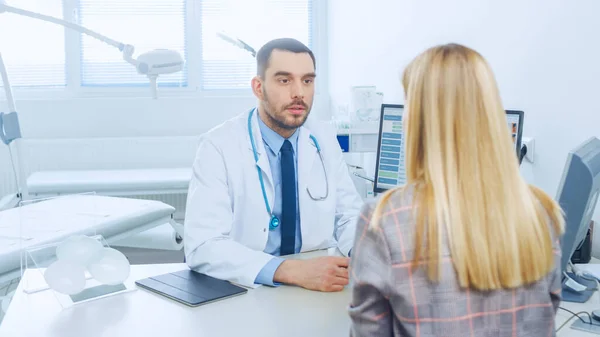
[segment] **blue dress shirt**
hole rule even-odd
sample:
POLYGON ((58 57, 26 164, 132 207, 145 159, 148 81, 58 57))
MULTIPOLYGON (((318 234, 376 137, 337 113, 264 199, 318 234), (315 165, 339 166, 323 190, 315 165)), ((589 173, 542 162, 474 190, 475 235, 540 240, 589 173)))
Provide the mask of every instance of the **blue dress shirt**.
MULTIPOLYGON (((273 180, 275 195, 274 203, 272 210, 274 215, 281 218, 282 206, 281 166, 281 161, 280 150, 286 138, 284 138, 266 125, 258 115, 259 127, 268 157, 273 180)), ((255 283, 273 286, 276 286, 273 280, 275 272, 284 259, 280 258, 281 232, 281 225, 273 230, 269 231, 268 241, 264 252, 275 256, 261 270, 255 279, 255 283)), ((302 245, 301 238, 300 217, 300 213, 298 197, 298 188, 296 188, 296 208, 298 211, 296 217, 295 253, 299 253, 302 245)), ((294 154, 296 177, 296 187, 298 180, 298 166, 297 162, 298 136, 299 131, 297 130, 288 140, 291 142, 294 154)))

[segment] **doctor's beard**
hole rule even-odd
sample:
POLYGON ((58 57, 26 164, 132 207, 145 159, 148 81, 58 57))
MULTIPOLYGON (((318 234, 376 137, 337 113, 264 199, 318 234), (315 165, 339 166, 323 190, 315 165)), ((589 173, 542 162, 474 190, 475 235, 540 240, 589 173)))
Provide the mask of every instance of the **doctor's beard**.
POLYGON ((262 102, 262 107, 267 117, 275 127, 286 130, 294 130, 302 126, 306 121, 310 114, 311 108, 304 100, 295 100, 280 106, 277 106, 270 101, 269 97, 265 90, 264 95, 264 99, 262 102), (287 109, 295 105, 300 105, 304 107, 305 113, 301 116, 290 115, 287 111, 287 109))

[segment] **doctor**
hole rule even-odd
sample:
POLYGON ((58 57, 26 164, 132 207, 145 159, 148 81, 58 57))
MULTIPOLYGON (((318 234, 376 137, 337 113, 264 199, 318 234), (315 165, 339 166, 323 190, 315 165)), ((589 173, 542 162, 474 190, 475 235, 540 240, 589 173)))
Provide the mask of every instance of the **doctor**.
POLYGON ((351 179, 333 128, 321 123, 307 122, 312 105, 315 88, 315 59, 311 50, 298 41, 291 39, 278 39, 265 44, 257 53, 257 75, 252 81, 253 92, 258 99, 258 106, 249 110, 202 135, 197 151, 189 190, 185 220, 185 255, 189 267, 199 272, 247 286, 289 284, 320 291, 340 291, 348 282, 348 265, 355 232, 355 225, 362 201, 351 179), (336 246, 344 256, 329 256, 305 260, 285 260, 280 256, 336 246))

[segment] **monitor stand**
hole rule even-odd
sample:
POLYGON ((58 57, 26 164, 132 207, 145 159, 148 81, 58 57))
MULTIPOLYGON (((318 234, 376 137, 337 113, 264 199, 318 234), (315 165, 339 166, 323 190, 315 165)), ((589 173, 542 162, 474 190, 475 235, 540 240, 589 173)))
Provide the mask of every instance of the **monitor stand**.
POLYGON ((588 288, 594 290, 585 290, 581 292, 574 291, 563 283, 562 290, 562 301, 568 302, 583 303, 587 302, 593 294, 597 289, 597 284, 595 280, 591 280, 584 278, 578 276, 571 272, 567 272, 567 275, 572 279, 578 283, 588 288))

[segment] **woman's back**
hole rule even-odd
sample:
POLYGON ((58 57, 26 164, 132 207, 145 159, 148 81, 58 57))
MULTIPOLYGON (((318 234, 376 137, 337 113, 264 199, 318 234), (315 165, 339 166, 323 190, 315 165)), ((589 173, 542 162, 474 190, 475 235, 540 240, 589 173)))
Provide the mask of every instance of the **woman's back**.
MULTIPOLYGON (((527 286, 489 291, 481 291, 461 288, 453 265, 446 232, 441 234, 440 271, 438 282, 429 280, 426 268, 412 268, 415 248, 415 232, 414 210, 421 205, 413 205, 414 188, 408 187, 390 194, 377 227, 371 228, 371 221, 375 205, 365 205, 358 226, 350 273, 353 286, 353 301, 348 312, 354 322, 352 336, 553 336, 555 331, 554 320, 556 310, 560 301, 561 279, 559 245, 555 244, 555 269, 545 277, 527 286)), ((472 251, 475 256, 481 252, 472 251)))
POLYGON ((526 183, 520 173, 513 143, 507 128, 505 114, 491 68, 479 53, 461 45, 449 44, 430 48, 415 58, 405 70, 402 81, 406 96, 403 140, 407 187, 388 191, 377 202, 375 207, 364 210, 352 254, 352 275, 355 285, 352 314, 354 330, 360 335, 377 335, 368 329, 394 330, 401 336, 536 336, 552 335, 561 286, 558 237, 563 232, 564 220, 559 205, 544 192, 526 183))

